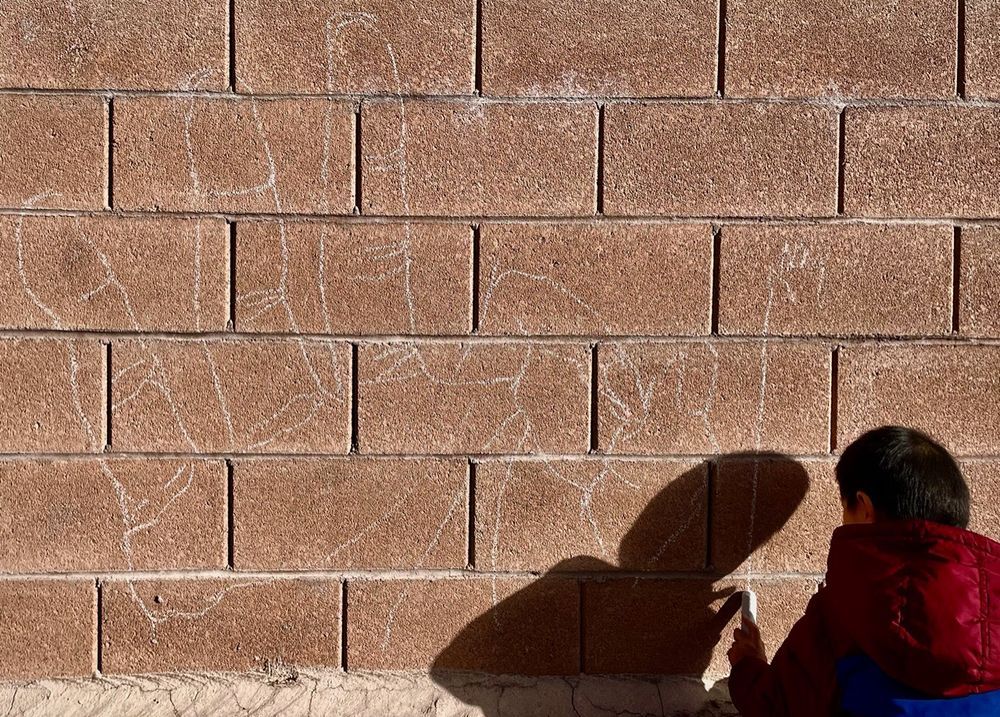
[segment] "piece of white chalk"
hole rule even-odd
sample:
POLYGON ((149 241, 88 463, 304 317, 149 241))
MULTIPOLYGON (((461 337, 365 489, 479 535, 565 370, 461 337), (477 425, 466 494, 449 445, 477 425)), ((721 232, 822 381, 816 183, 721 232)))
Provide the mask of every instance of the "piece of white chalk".
POLYGON ((742 615, 744 620, 753 624, 757 624, 757 596, 752 590, 745 590, 742 594, 742 615))

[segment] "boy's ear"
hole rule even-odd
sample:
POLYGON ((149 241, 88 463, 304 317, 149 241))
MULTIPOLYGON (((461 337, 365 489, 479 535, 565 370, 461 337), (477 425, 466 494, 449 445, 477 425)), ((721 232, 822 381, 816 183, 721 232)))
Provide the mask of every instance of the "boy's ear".
POLYGON ((876 513, 870 496, 865 491, 858 491, 856 494, 856 509, 858 517, 862 523, 874 523, 876 520, 876 513))

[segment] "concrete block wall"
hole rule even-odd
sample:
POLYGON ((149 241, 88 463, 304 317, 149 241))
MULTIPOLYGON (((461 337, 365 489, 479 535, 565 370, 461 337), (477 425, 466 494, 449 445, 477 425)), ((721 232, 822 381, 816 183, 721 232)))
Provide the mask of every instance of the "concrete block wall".
POLYGON ((822 579, 827 541, 840 516, 832 470, 839 450, 865 429, 892 421, 927 429, 961 457, 975 497, 974 528, 997 537, 1000 519, 1000 6, 990 0, 807 3, 803 0, 539 0, 177 1, 13 0, 0 6, 0 671, 5 681, 157 672, 250 671, 276 664, 351 672, 466 670, 532 676, 638 674, 722 677, 731 593, 750 585, 759 591, 763 630, 773 651, 822 579))

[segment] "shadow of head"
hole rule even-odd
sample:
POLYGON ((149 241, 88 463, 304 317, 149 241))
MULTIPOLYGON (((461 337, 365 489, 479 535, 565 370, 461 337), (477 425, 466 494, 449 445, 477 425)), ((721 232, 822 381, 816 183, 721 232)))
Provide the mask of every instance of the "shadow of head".
MULTIPOLYGON (((567 555, 537 579, 473 578, 492 585, 492 607, 464 627, 437 656, 431 669, 434 680, 462 701, 479 706, 490 717, 502 714, 497 697, 505 691, 485 688, 484 675, 554 676, 589 675, 681 675, 701 677, 710 666, 725 667, 712 659, 723 632, 739 610, 739 585, 729 574, 746 570, 745 562, 786 524, 809 490, 809 478, 803 466, 783 455, 767 453, 731 453, 699 464, 668 480, 645 506, 620 540, 615 563, 588 555, 567 555), (481 673, 473 680, 468 672, 481 673)), ((595 690, 590 677, 587 690, 595 690)), ((613 508, 601 515, 615 515, 613 508)))

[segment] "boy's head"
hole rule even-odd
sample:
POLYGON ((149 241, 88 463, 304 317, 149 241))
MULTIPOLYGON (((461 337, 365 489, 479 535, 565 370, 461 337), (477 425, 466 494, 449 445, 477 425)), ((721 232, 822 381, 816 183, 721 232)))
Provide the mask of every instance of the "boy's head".
POLYGON ((954 459, 946 449, 921 431, 899 426, 884 426, 865 433, 845 449, 836 467, 836 476, 844 509, 844 524, 881 520, 922 519, 964 528, 968 525, 970 498, 968 488, 954 459))

